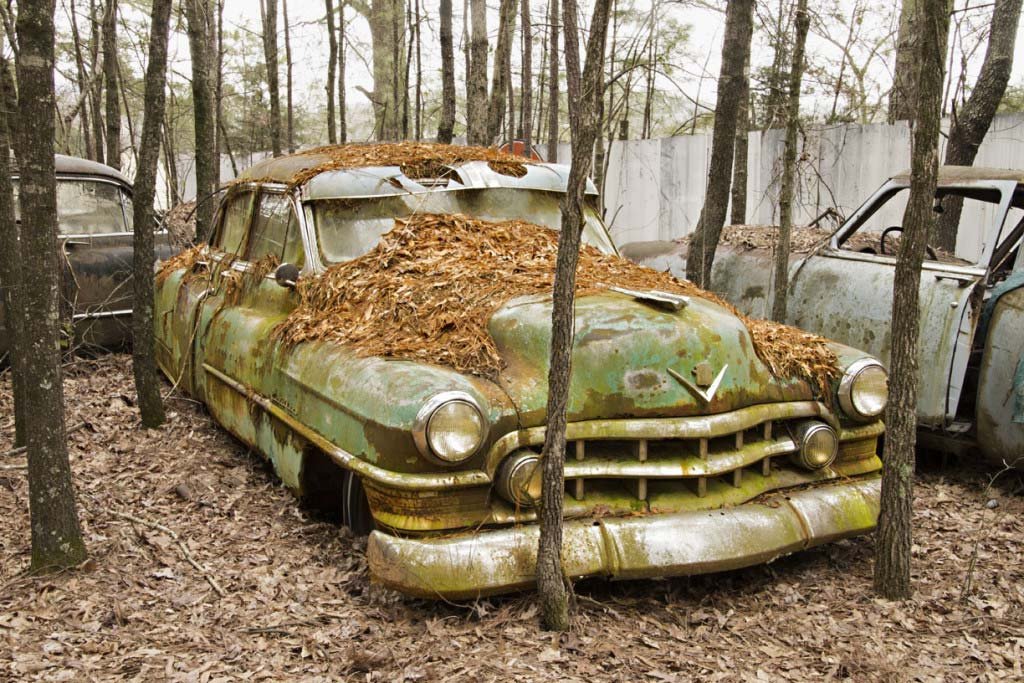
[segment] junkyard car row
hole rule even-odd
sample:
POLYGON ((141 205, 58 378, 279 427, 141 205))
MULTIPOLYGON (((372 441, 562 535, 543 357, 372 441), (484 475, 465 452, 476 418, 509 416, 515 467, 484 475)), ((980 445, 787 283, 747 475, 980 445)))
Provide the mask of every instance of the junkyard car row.
MULTIPOLYGON (((920 385, 917 410, 923 444, 987 459, 994 464, 1024 468, 1024 255, 1020 250, 1024 232, 1024 173, 1009 170, 967 167, 941 167, 935 201, 940 208, 957 197, 964 202, 961 233, 971 220, 980 226, 977 252, 970 260, 944 257, 930 248, 920 283, 921 328, 919 352, 920 385)), ((854 212, 819 249, 791 258, 788 323, 870 352, 887 363, 891 344, 890 321, 895 263, 893 244, 910 184, 909 172, 890 178, 854 212)), ((714 265, 711 288, 748 315, 766 316, 770 292, 771 256, 767 250, 721 246, 714 265)), ((625 250, 637 262, 678 274, 685 273, 686 246, 663 242, 628 245, 625 250)))
MULTIPOLYGON (((398 219, 416 213, 461 214, 489 220, 520 219, 556 230, 567 167, 528 163, 521 178, 498 172, 482 160, 453 164, 436 178, 410 177, 397 165, 331 168, 329 155, 309 153, 258 163, 226 191, 210 244, 196 259, 165 269, 158 279, 155 316, 158 362, 166 375, 206 406, 223 427, 269 459, 284 483, 304 496, 327 492, 338 499, 346 524, 369 536, 368 559, 375 579, 413 595, 464 598, 528 587, 535 577, 538 459, 544 433, 551 296, 520 297, 501 305, 486 326, 507 364, 495 380, 428 363, 366 356, 331 339, 285 345, 272 334, 297 304, 296 284, 373 250, 398 219), (256 278, 238 293, 229 282, 247 274, 256 278), (256 267, 269 258, 282 265, 267 275, 256 267)), ((569 409, 564 560, 568 575, 631 578, 703 573, 746 566, 874 528, 878 510, 880 416, 886 401, 885 370, 871 355, 832 343, 840 376, 826 382, 830 396, 816 396, 810 382, 776 377, 753 350, 747 326, 731 310, 698 296, 664 306, 659 294, 610 288, 577 299, 572 394, 569 409)), ((609 255, 617 253, 591 200, 584 240, 609 255)))

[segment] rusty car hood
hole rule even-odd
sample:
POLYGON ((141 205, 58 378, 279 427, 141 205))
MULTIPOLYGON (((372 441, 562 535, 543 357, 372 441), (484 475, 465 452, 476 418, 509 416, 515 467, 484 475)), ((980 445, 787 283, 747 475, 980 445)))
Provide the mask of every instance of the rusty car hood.
MULTIPOLYGON (((811 390, 804 381, 776 379, 755 354, 749 332, 741 320, 724 307, 693 296, 685 307, 676 312, 621 294, 610 292, 577 298, 568 419, 572 421, 626 417, 681 416, 718 413, 764 402, 812 399, 811 390), (697 386, 696 367, 705 362, 714 378, 726 368, 720 384, 709 402, 699 397, 695 388, 706 393, 708 388, 697 386), (689 380, 690 387, 673 374, 689 380)), ((549 294, 516 298, 503 305, 491 318, 488 329, 506 365, 497 381, 518 410, 523 427, 543 424, 546 412, 552 301, 549 294)))

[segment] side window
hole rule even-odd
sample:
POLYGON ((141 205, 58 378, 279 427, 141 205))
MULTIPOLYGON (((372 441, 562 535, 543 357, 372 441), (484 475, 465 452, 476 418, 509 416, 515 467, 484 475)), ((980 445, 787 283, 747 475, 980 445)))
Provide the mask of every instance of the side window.
POLYGON ((301 237, 298 222, 288 197, 282 194, 265 193, 261 195, 252 230, 252 235, 248 246, 247 261, 256 261, 268 255, 275 255, 281 263, 291 263, 301 267, 304 261, 301 237))
POLYGON ((254 193, 250 191, 242 191, 228 198, 216 245, 219 249, 233 255, 240 254, 245 241, 245 237, 254 198, 254 193))

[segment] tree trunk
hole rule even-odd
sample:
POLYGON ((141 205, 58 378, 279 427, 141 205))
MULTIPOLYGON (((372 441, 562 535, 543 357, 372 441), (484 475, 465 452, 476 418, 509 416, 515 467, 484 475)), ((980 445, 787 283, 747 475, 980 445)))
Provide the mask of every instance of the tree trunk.
POLYGON ((440 37, 442 68, 442 107, 437 136, 437 142, 449 144, 453 141, 456 109, 456 100, 454 65, 453 18, 452 0, 440 0, 440 37))
POLYGON ((289 153, 295 152, 294 133, 293 83, 293 64, 290 37, 290 30, 287 5, 287 0, 282 0, 282 17, 284 25, 284 35, 286 70, 286 145, 289 153))
POLYGON ((327 98, 327 120, 328 142, 334 144, 338 143, 335 109, 335 86, 338 46, 335 25, 333 0, 325 0, 326 18, 329 48, 329 56, 327 68, 327 82, 326 86, 327 98))
POLYGON ((525 156, 530 157, 532 150, 532 115, 533 111, 532 94, 533 83, 532 62, 533 42, 529 0, 521 0, 521 25, 523 46, 522 53, 522 65, 520 103, 520 117, 519 136, 524 142, 525 156))
POLYGON ((915 98, 915 60, 917 56, 917 44, 920 34, 915 25, 919 0, 902 0, 898 31, 893 83, 889 99, 888 122, 892 124, 900 120, 909 120, 913 118, 915 98))
POLYGON ((260 0, 263 35, 263 41, 270 105, 270 131, 272 151, 274 157, 282 156, 282 135, 278 62, 277 27, 277 0, 260 0))
POLYGON ((471 36, 468 80, 467 109, 467 140, 470 145, 485 145, 489 143, 488 134, 487 73, 487 56, 488 42, 486 20, 486 0, 470 0, 471 24, 471 36))
POLYGON ((33 124, 21 127, 18 148, 22 230, 20 235, 22 263, 32 264, 22 270, 22 283, 24 376, 32 380, 24 393, 32 551, 31 569, 38 571, 75 566, 85 560, 86 552, 78 519, 66 443, 61 364, 59 302, 60 280, 59 246, 57 236, 55 167, 54 162, 55 115, 54 73, 54 0, 21 3, 18 10, 16 30, 20 53, 17 63, 18 117, 33 124))
POLYGON ((719 79, 714 122, 710 166, 705 200, 696 229, 691 237, 686 276, 691 281, 703 287, 709 282, 715 254, 727 211, 734 152, 736 124, 742 90, 740 86, 750 51, 754 0, 732 0, 727 5, 725 31, 722 50, 722 62, 719 79))
POLYGON ((895 270, 892 316, 889 402, 885 417, 886 429, 880 515, 876 535, 874 585, 879 594, 888 599, 904 599, 911 595, 910 574, 914 461, 918 372, 919 296, 921 270, 928 234, 934 219, 933 206, 938 170, 938 147, 941 119, 942 84, 949 21, 948 0, 917 0, 915 22, 918 29, 914 59, 916 105, 912 146, 912 167, 910 195, 903 220, 902 242, 895 270))
POLYGON ((24 316, 20 294, 22 287, 22 261, 19 242, 19 226, 15 219, 13 192, 11 154, 13 130, 9 125, 9 112, 14 112, 18 104, 10 65, 4 55, 2 42, 0 45, 0 292, 2 299, 4 326, 3 332, 8 341, 14 403, 15 431, 15 447, 25 446, 26 432, 26 402, 25 398, 26 378, 24 371, 24 351, 27 347, 23 336, 24 316))
POLYGON ((416 75, 415 98, 415 140, 423 140, 423 93, 422 82, 423 78, 422 67, 422 44, 421 27, 423 18, 421 13, 420 0, 415 0, 414 7, 415 44, 416 48, 416 75))
POLYGON ((185 0, 184 5, 187 23, 188 38, 192 68, 192 84, 196 170, 196 236, 200 239, 207 239, 211 230, 214 212, 213 194, 216 190, 215 127, 214 95, 210 78, 213 73, 213 65, 210 53, 210 6, 208 0, 185 0))
MULTIPOLYGON (((102 111, 103 93, 103 79, 94 77, 90 80, 92 85, 89 100, 89 104, 92 113, 93 133, 95 144, 95 160, 101 163, 105 163, 104 148, 104 128, 102 111)), ((96 74, 101 73, 100 60, 100 46, 102 39, 102 19, 97 16, 97 7, 96 0, 90 0, 89 17, 90 15, 91 33, 89 46, 90 56, 90 62, 89 73, 96 74)))
POLYGON ((347 142, 346 82, 346 21, 345 16, 346 0, 339 0, 338 34, 337 95, 338 121, 338 142, 343 143, 347 142))
POLYGON ((559 7, 559 0, 549 0, 549 18, 550 30, 548 72, 548 135, 546 161, 556 163, 558 159, 559 121, 559 93, 560 89, 559 76, 559 34, 560 30, 559 7))
POLYGON ((796 176, 800 99, 806 42, 810 21, 806 0, 798 0, 795 19, 795 30, 793 54, 789 84, 786 117, 786 129, 779 203, 780 223, 774 263, 772 318, 779 322, 785 322, 788 300, 788 270, 792 225, 792 206, 796 176))
MULTIPOLYGON (((221 184, 221 167, 222 151, 225 146, 225 142, 223 130, 223 72, 224 56, 223 33, 223 17, 225 0, 215 0, 217 13, 216 36, 214 49, 216 56, 215 105, 215 129, 214 133, 215 145, 215 177, 214 188, 219 188, 221 184)), ((237 169, 233 175, 237 176, 237 169)))
POLYGON ((84 148, 84 156, 89 159, 96 159, 96 154, 92 138, 92 132, 86 102, 89 96, 90 89, 86 75, 87 71, 85 63, 80 34, 77 23, 78 19, 77 14, 75 0, 70 0, 69 13, 71 34, 76 66, 76 82, 82 102, 79 115, 81 124, 81 130, 84 148))
POLYGON ((348 4, 364 15, 370 26, 372 45, 372 59, 374 90, 369 96, 374 108, 376 137, 380 140, 399 140, 402 136, 402 103, 405 98, 406 84, 404 65, 406 61, 406 48, 404 24, 406 15, 403 0, 372 0, 368 6, 364 0, 350 0, 348 4))
POLYGON ((750 115, 750 65, 749 56, 744 69, 741 98, 739 104, 735 141, 733 174, 731 192, 731 212, 730 223, 737 225, 746 223, 746 210, 749 145, 750 115))
POLYGON ((118 63, 116 30, 117 18, 117 0, 107 0, 103 24, 103 65, 105 88, 107 164, 116 169, 121 169, 121 118, 118 82, 118 63))
POLYGON ((551 353, 548 382, 547 422, 542 457, 542 498, 540 512, 540 534, 537 559, 537 582, 544 624, 549 630, 566 631, 569 625, 567 578, 563 574, 561 561, 567 408, 571 377, 571 359, 574 322, 573 314, 576 270, 584 221, 585 189, 592 159, 593 146, 600 131, 599 102, 602 96, 600 87, 607 30, 610 0, 596 0, 592 17, 582 79, 580 73, 576 0, 564 0, 566 74, 572 149, 572 161, 566 191, 561 203, 561 223, 553 291, 551 353))
MULTIPOLYGON (((169 26, 172 0, 153 0, 148 62, 145 76, 144 97, 145 107, 140 144, 139 164, 134 187, 133 290, 133 365, 135 382, 142 424, 147 428, 155 428, 164 423, 165 418, 154 356, 153 302, 154 294, 154 217, 153 204, 162 124, 164 120, 167 53, 169 26)), ((165 149, 165 154, 171 157, 172 151, 165 149)))
MULTIPOLYGON (((969 98, 959 112, 954 108, 953 120, 945 152, 945 165, 971 166, 1002 100, 1012 71, 1015 42, 1022 4, 1022 0, 996 0, 991 24, 989 41, 980 73, 969 98)), ((963 197, 949 197, 943 203, 944 212, 938 217, 934 242, 938 247, 955 253, 958 230, 963 204, 963 197)))

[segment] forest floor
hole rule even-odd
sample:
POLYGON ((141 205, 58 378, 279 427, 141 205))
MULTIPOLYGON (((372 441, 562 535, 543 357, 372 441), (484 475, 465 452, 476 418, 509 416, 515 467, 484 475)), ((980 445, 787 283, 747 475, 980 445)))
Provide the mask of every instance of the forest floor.
MULTIPOLYGON (((254 454, 215 426, 201 406, 180 397, 168 400, 168 424, 156 432, 139 430, 128 356, 112 355, 95 360, 77 360, 66 369, 67 424, 88 423, 69 437, 79 510, 91 559, 75 571, 36 577, 26 575, 29 559, 28 491, 24 469, 0 470, 0 679, 187 681, 267 680, 478 681, 716 680, 838 679, 863 680, 987 680, 1024 678, 1024 498, 1020 476, 1005 474, 989 488, 990 473, 962 466, 924 467, 918 476, 915 501, 914 598, 902 603, 883 601, 872 594, 872 538, 848 540, 784 558, 771 564, 723 574, 660 581, 579 583, 572 632, 557 636, 540 630, 535 596, 530 593, 460 605, 409 599, 371 584, 364 559, 364 544, 334 523, 304 509, 254 454), (969 591, 964 588, 974 558, 969 591)), ((8 450, 13 429, 9 381, 0 378, 0 452, 8 450)), ((0 467, 24 463, 22 456, 5 456, 0 467)))

